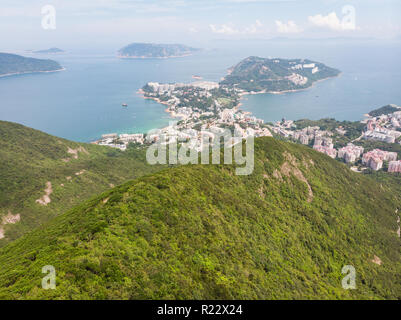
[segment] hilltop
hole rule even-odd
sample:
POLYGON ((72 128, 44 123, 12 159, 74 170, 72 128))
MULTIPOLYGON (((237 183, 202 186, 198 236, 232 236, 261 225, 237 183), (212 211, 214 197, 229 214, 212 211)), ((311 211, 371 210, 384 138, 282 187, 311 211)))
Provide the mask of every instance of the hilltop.
POLYGON ((255 170, 251 176, 236 176, 234 166, 216 165, 191 165, 168 169, 142 177, 115 188, 79 205, 30 233, 0 249, 0 298, 7 299, 293 299, 358 299, 401 299, 399 276, 401 269, 400 239, 397 235, 396 201, 391 190, 362 175, 351 172, 345 165, 303 146, 264 137, 255 140, 255 170), (41 290, 42 268, 45 264, 55 266, 57 274, 57 290, 41 290), (342 267, 350 264, 356 268, 356 290, 345 290, 341 287, 342 267))
POLYGON ((189 55, 199 51, 199 49, 179 44, 164 44, 142 43, 133 43, 126 46, 118 51, 118 55, 122 58, 163 58, 180 57, 189 55))
POLYGON ((52 60, 46 59, 40 59, 25 57, 19 55, 6 53, 0 53, 0 77, 9 75, 29 73, 58 71, 62 70, 62 66, 57 62, 52 60))
POLYGON ((321 63, 305 59, 283 59, 279 58, 273 59, 263 58, 252 56, 243 60, 233 67, 229 69, 229 73, 219 84, 236 88, 246 92, 281 92, 298 90, 310 87, 314 82, 339 75, 340 71, 326 66, 321 63))
POLYGON ((91 197, 126 181, 160 169, 160 167, 147 165, 145 159, 145 150, 132 147, 125 152, 106 147, 91 144, 77 143, 53 136, 15 123, 0 121, 0 246, 11 240, 15 239, 43 223, 74 206, 91 197), (10 218, 13 223, 1 223, 6 217, 10 218))

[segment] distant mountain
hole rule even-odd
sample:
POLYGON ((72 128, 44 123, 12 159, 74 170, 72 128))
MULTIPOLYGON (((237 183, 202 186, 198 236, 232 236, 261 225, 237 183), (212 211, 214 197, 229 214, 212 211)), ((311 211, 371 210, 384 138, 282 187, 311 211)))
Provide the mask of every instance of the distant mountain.
POLYGON ((73 142, 44 133, 15 123, 0 121, 0 247, 9 241, 13 240, 61 213, 87 199, 108 189, 112 186, 120 184, 130 179, 159 170, 159 166, 151 166, 146 163, 145 151, 141 149, 131 148, 124 152, 107 147, 90 144, 73 142), (8 214, 14 216, 18 215, 20 220, 16 223, 3 225, 1 221, 8 214))
POLYGON ((195 53, 201 49, 194 48, 179 44, 163 44, 141 43, 133 43, 119 50, 118 53, 119 57, 124 58, 163 58, 180 57, 189 55, 195 53))
POLYGON ((19 74, 28 73, 57 71, 62 70, 62 66, 58 62, 51 60, 45 59, 47 60, 20 56, 20 55, 5 53, 0 53, 0 76, 19 74))
POLYGON ((53 54, 64 53, 65 51, 55 47, 52 48, 43 50, 33 51, 33 53, 40 54, 53 54))
POLYGON ((398 106, 393 104, 389 104, 378 109, 376 109, 368 113, 370 115, 368 116, 376 117, 381 115, 385 115, 393 113, 397 111, 401 111, 401 107, 398 106))
MULTIPOLYGON (((255 139, 255 171, 249 176, 237 176, 233 165, 189 165, 168 169, 142 177, 103 193, 66 212, 21 238, 0 249, 0 299, 401 299, 401 258, 396 209, 399 205, 391 189, 349 169, 345 165, 307 147, 266 137, 255 139), (56 268, 56 290, 41 289, 42 267, 50 264, 56 268), (342 280, 350 279, 350 268, 342 272, 344 265, 355 267, 355 290, 344 290, 342 280)), ((52 198, 63 202, 61 183, 69 190, 75 190, 66 181, 52 179, 50 167, 46 174, 39 166, 31 178, 35 183, 35 174, 56 182, 52 198)), ((77 148, 62 140, 54 160, 64 157, 67 146, 77 148)), ((56 142, 38 149, 51 153, 56 142)), ((89 174, 81 177, 95 183, 98 177, 89 174)), ((104 162, 103 167, 105 171, 113 168, 113 162, 104 162)), ((91 154, 84 156, 90 159, 96 151, 88 150, 91 154)), ((10 179, 8 183, 12 187, 16 180, 10 179)), ((24 170, 22 164, 14 170, 24 170)), ((14 201, 25 199, 21 196, 14 201)))
POLYGON ((316 81, 339 75, 340 71, 326 66, 321 63, 305 59, 272 59, 256 57, 252 56, 245 59, 230 69, 228 74, 221 83, 223 85, 232 86, 247 92, 251 91, 258 92, 282 92, 303 89, 309 87, 316 81))

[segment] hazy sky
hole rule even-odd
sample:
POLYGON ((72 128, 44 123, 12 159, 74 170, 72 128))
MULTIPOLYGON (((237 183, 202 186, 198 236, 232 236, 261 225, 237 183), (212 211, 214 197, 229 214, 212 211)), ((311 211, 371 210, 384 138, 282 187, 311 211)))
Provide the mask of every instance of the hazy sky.
POLYGON ((207 0, 46 0, 1 0, 0 9, 0 50, 42 49, 51 46, 57 46, 62 48, 93 47, 116 47, 137 41, 160 42, 176 42, 195 45, 200 43, 218 39, 238 39, 253 38, 257 39, 277 37, 317 38, 328 37, 354 37, 401 38, 401 1, 397 0, 207 0), (41 11, 46 4, 53 6, 56 14, 55 29, 44 29, 41 24, 45 16, 41 11))

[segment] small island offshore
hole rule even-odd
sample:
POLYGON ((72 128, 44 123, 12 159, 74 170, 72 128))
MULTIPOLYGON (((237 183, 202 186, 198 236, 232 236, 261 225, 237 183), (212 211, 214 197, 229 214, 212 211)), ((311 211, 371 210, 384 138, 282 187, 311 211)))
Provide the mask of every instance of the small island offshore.
POLYGON ((194 48, 187 46, 179 44, 165 44, 143 43, 133 43, 124 47, 118 51, 118 58, 135 58, 139 59, 154 58, 169 58, 182 57, 190 55, 200 50, 201 49, 194 48))
POLYGON ((0 77, 22 74, 30 73, 47 72, 52 72, 61 71, 65 69, 57 62, 53 60, 47 59, 40 59, 25 57, 19 55, 6 53, 0 53, 0 77))
POLYGON ((34 54, 58 54, 65 53, 65 51, 56 47, 52 47, 52 48, 41 50, 33 51, 34 54))

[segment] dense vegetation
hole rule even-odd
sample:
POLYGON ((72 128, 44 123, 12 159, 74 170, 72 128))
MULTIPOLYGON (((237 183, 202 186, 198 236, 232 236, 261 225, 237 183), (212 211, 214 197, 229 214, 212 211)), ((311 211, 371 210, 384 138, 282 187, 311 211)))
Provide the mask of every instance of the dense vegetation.
POLYGON ((130 148, 125 152, 105 147, 90 144, 76 143, 59 138, 13 123, 0 121, 0 220, 9 213, 15 215, 20 214, 20 221, 14 224, 0 225, 5 232, 5 238, 0 239, 0 246, 11 240, 15 239, 28 231, 87 199, 108 189, 112 186, 120 184, 128 180, 161 169, 156 166, 150 166, 146 164, 145 153, 143 149, 130 148), (45 205, 35 202, 44 195, 47 187, 47 182, 51 182, 52 192, 50 196, 51 202, 45 205), (69 148, 72 153, 68 153, 69 148))
POLYGON ((38 59, 34 58, 25 57, 13 54, 4 53, 0 53, 0 75, 23 73, 29 73, 50 71, 54 71, 62 69, 62 68, 58 62, 51 60, 38 59))
POLYGON ((163 58, 184 56, 195 52, 199 50, 199 49, 194 48, 179 44, 164 44, 142 43, 133 43, 119 50, 118 54, 122 57, 143 58, 163 58))
POLYGON ((355 139, 359 137, 363 131, 365 124, 358 121, 339 121, 333 118, 323 118, 325 119, 315 120, 303 119, 295 121, 296 127, 298 129, 302 129, 309 126, 319 126, 321 130, 326 130, 334 132, 336 128, 340 128, 346 130, 346 132, 344 135, 350 139, 355 139))
POLYGON ((365 150, 366 151, 370 151, 374 149, 380 149, 386 151, 393 152, 397 152, 398 156, 398 159, 401 159, 401 145, 398 143, 388 143, 379 141, 365 140, 362 139, 355 143, 357 145, 363 146, 365 150))
POLYGON ((324 118, 326 119, 315 120, 303 119, 295 121, 296 127, 298 129, 302 129, 311 126, 311 127, 316 126, 320 127, 321 130, 327 130, 333 132, 333 141, 335 148, 339 148, 343 147, 352 141, 360 137, 364 130, 365 126, 366 125, 358 121, 339 121, 333 118, 324 118), (343 135, 336 131, 336 127, 346 131, 347 132, 343 135))
POLYGON ((302 89, 310 87, 316 81, 336 76, 340 73, 340 71, 326 66, 324 64, 308 60, 294 59, 289 60, 283 59, 271 59, 256 57, 248 57, 240 62, 235 66, 231 68, 230 72, 220 84, 235 87, 247 91, 259 91, 276 92, 302 89), (307 78, 307 82, 303 84, 297 84, 287 78, 295 74, 307 78), (298 65, 304 65, 306 64, 313 64, 320 70, 314 74, 311 68, 292 69, 298 65))
POLYGON ((57 217, 47 224, 0 249, 0 298, 15 299, 27 298, 34 299, 218 299, 276 299, 280 298, 401 299, 401 283, 399 275, 401 270, 400 238, 396 234, 397 225, 395 210, 400 203, 397 195, 364 175, 351 172, 346 166, 309 148, 266 137, 255 140, 255 170, 250 176, 235 176, 234 166, 200 165, 184 166, 161 171, 132 181, 104 193, 57 217), (54 265, 57 273, 57 290, 45 290, 41 289, 42 269, 46 265, 54 265), (340 284, 344 275, 340 272, 344 265, 353 265, 356 269, 356 290, 344 290, 340 284), (376 255, 381 261, 381 265, 372 262, 376 255))
POLYGON ((397 111, 401 111, 401 108, 395 105, 387 105, 378 109, 372 110, 374 111, 369 112, 369 115, 373 117, 377 117, 381 115, 387 115, 393 113, 397 111))
MULTIPOLYGON (((370 170, 366 170, 362 172, 367 176, 376 181, 379 182, 381 187, 387 189, 388 192, 391 193, 395 194, 399 202, 400 200, 401 202, 401 173, 393 173, 389 174, 381 170, 377 171, 370 170)), ((401 208, 399 208, 400 212, 401 208)))

